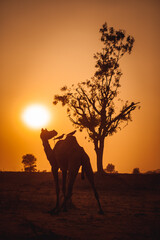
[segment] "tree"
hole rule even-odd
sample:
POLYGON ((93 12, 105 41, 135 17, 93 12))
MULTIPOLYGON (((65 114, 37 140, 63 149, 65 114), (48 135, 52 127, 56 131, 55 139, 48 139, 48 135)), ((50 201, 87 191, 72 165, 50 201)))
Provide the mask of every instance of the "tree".
POLYGON ((134 168, 133 170, 133 174, 140 174, 140 172, 139 168, 134 168))
POLYGON ((36 169, 36 162, 37 160, 34 155, 30 154, 25 154, 27 155, 23 155, 22 158, 22 164, 24 164, 24 171, 27 172, 34 172, 38 171, 36 169))
POLYGON ((114 165, 110 163, 109 163, 106 168, 106 171, 110 173, 116 172, 115 171, 115 165, 114 165))
POLYGON ((87 130, 89 139, 94 143, 94 147, 97 157, 97 168, 98 172, 103 172, 103 154, 105 137, 112 135, 124 126, 124 122, 126 126, 131 118, 131 112, 139 106, 139 103, 125 101, 125 104, 121 99, 117 99, 118 91, 120 87, 120 80, 122 73, 119 67, 119 62, 126 53, 131 53, 134 42, 134 38, 126 35, 125 31, 121 30, 116 31, 113 27, 108 28, 106 22, 100 30, 101 36, 101 40, 104 45, 101 51, 96 53, 94 56, 96 63, 95 67, 96 69, 94 76, 89 80, 79 83, 75 86, 73 85, 69 88, 65 86, 61 88, 62 94, 54 96, 53 104, 62 103, 62 106, 67 106, 67 114, 73 125, 81 131, 85 128, 87 130), (115 108, 118 107, 119 111, 115 108))

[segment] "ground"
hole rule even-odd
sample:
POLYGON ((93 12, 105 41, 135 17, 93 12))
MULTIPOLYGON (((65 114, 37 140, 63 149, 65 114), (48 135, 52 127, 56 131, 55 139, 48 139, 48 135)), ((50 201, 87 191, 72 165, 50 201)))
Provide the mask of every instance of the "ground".
POLYGON ((5 240, 9 240, 13 239, 20 240, 41 240, 43 239, 48 240, 52 239, 59 240, 110 240, 150 240, 160 239, 160 174, 155 174, 151 175, 113 174, 101 177, 95 174, 95 181, 100 196, 100 200, 105 214, 99 216, 97 204, 87 179, 83 181, 79 175, 77 177, 72 197, 75 207, 68 210, 68 212, 62 212, 57 215, 52 216, 46 212, 55 205, 55 189, 51 173, 28 173, 0 172, 0 239, 5 240))

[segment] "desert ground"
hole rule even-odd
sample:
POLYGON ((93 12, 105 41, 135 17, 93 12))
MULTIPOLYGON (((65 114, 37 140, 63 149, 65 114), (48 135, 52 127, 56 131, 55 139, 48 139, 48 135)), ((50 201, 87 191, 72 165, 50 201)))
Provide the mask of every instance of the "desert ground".
MULTIPOLYGON (((0 172, 0 239, 4 240, 19 239, 28 240, 48 240, 52 239, 59 240, 112 240, 149 240, 160 239, 160 174, 147 175, 141 174, 136 175, 130 174, 109 174, 100 177, 95 173, 95 183, 100 196, 100 200, 105 214, 99 216, 97 204, 90 186, 86 178, 82 181, 80 174, 77 177, 74 188, 72 200, 75 206, 71 208, 66 212, 61 212, 57 215, 52 216, 47 211, 54 207, 56 197, 53 179, 51 173, 35 173, 13 172, 0 172)), ((59 174, 61 179, 61 172, 59 174)))

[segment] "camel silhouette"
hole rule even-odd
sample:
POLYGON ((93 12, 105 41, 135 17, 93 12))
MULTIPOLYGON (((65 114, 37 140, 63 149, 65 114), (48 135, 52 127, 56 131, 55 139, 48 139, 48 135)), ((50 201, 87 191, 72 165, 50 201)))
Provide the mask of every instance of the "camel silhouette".
MULTIPOLYGON (((75 180, 81 165, 85 173, 87 178, 90 183, 97 201, 99 209, 99 213, 103 215, 103 211, 100 203, 98 194, 95 185, 94 180, 94 176, 89 157, 84 150, 78 143, 75 136, 73 136, 74 132, 67 134, 65 140, 60 140, 56 143, 54 148, 52 149, 50 145, 48 140, 56 136, 57 132, 54 130, 50 131, 42 128, 41 131, 40 137, 42 141, 45 153, 50 163, 52 171, 53 176, 55 181, 56 193, 56 204, 55 208, 50 211, 51 214, 57 214, 60 210, 67 211, 67 203, 69 199, 71 199, 73 187, 75 180), (59 188, 58 169, 61 169, 62 173, 62 190, 64 198, 62 205, 60 207, 59 194, 60 190, 59 188), (68 173, 68 184, 66 188, 66 179, 68 173)), ((64 137, 61 134, 60 138, 64 137)))

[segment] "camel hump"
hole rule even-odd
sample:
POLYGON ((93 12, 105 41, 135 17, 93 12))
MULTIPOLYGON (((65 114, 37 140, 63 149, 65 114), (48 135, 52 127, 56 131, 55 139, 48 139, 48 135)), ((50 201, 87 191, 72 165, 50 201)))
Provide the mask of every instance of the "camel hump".
POLYGON ((69 145, 73 147, 80 147, 80 146, 77 141, 76 137, 72 135, 67 135, 65 140, 67 145, 69 145))

